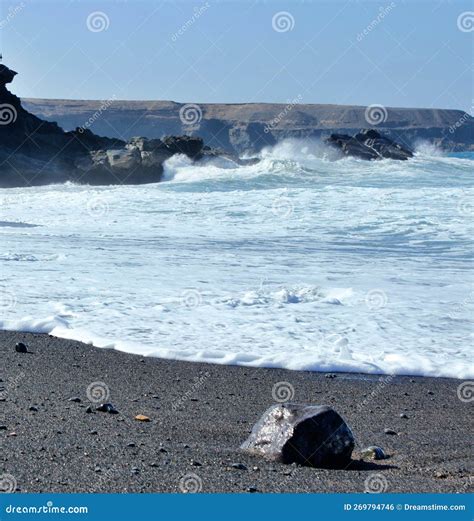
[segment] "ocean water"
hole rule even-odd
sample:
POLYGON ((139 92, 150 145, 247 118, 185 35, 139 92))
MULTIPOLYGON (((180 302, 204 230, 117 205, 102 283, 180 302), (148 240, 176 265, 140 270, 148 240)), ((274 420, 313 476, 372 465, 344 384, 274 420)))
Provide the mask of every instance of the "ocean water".
POLYGON ((1 190, 0 328, 42 332, 148 356, 220 363, 308 370, 441 376, 474 378, 472 361, 474 292, 472 270, 473 204, 473 154, 446 157, 429 148, 420 149, 410 162, 383 161, 370 163, 353 159, 329 161, 318 145, 290 140, 262 152, 259 165, 240 167, 225 159, 194 167, 186 157, 176 156, 166 163, 166 181, 154 185, 99 187, 66 185, 1 190))

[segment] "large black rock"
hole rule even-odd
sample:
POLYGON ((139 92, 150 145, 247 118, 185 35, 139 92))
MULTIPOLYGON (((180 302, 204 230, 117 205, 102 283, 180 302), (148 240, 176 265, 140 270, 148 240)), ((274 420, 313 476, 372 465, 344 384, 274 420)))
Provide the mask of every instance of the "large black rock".
POLYGON ((354 136, 350 136, 345 134, 332 134, 327 138, 326 143, 335 148, 341 151, 344 155, 351 156, 366 160, 377 160, 386 158, 398 160, 406 160, 413 157, 413 151, 406 147, 382 135, 374 129, 366 129, 361 131, 354 136))
POLYGON ((191 158, 197 157, 201 152, 204 145, 202 138, 184 135, 182 136, 169 136, 164 138, 163 142, 166 147, 172 154, 176 153, 180 154, 184 154, 191 158))
POLYGON ((333 408, 326 406, 286 403, 272 406, 266 411, 255 425, 249 437, 241 446, 243 450, 285 463, 296 463, 309 466, 327 468, 341 468, 349 463, 354 446, 354 438, 352 432, 340 415, 333 408))
MULTIPOLYGON (((9 187, 40 185, 70 181, 94 185, 154 183, 161 180, 164 162, 175 154, 185 154, 193 160, 198 160, 202 158, 203 141, 200 137, 182 136, 170 136, 159 139, 133 138, 127 142, 96 135, 87 126, 88 121, 74 131, 66 132, 55 123, 42 120, 24 109, 20 99, 9 91, 6 86, 14 79, 17 73, 0 63, 0 188, 9 187)), ((101 117, 99 110, 90 118, 101 117)))

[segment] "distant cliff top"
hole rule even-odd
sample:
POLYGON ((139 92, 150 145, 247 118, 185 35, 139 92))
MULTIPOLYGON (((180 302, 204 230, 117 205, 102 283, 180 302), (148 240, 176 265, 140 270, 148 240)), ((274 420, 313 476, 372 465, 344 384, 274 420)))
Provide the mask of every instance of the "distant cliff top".
POLYGON ((427 141, 446 150, 470 150, 474 148, 474 119, 463 111, 450 109, 407 108, 385 107, 378 105, 366 106, 310 104, 299 104, 297 99, 287 104, 260 103, 236 104, 210 104, 178 103, 171 101, 136 101, 110 100, 106 101, 39 99, 24 99, 24 106, 31 112, 44 119, 57 122, 66 130, 85 125, 97 134, 126 140, 138 135, 150 138, 160 138, 168 134, 175 135, 187 134, 201 137, 211 146, 239 153, 255 151, 286 138, 315 138, 326 137, 333 132, 353 134, 364 128, 375 128, 382 131, 395 140, 404 142, 408 146, 413 146, 419 140, 427 141))
MULTIPOLYGON (((207 120, 214 119, 245 123, 269 123, 278 118, 277 126, 282 128, 298 126, 325 129, 367 127, 366 106, 325 104, 307 104, 245 103, 235 104, 197 104, 202 112, 202 118, 207 120)), ((451 109, 407 108, 385 107, 386 119, 379 127, 448 127, 464 115, 464 111, 451 109)), ((105 101, 91 100, 28 99, 22 99, 28 109, 38 114, 59 118, 99 110, 105 101)), ((188 104, 169 101, 137 101, 113 100, 107 110, 111 112, 128 112, 145 113, 147 117, 157 117, 170 118, 179 117, 180 108, 188 104)))

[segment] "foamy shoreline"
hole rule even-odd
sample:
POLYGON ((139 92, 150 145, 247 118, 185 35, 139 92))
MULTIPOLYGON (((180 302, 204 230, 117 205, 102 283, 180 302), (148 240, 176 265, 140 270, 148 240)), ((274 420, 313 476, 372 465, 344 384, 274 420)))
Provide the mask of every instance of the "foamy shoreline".
POLYGON ((0 473, 13 474, 22 492, 180 492, 180 480, 190 472, 197 476, 204 492, 242 492, 255 489, 259 492, 364 492, 366 478, 373 473, 383 474, 388 484, 387 492, 469 492, 469 411, 472 405, 457 398, 459 380, 399 377, 390 378, 342 373, 331 379, 321 373, 249 368, 163 360, 136 356, 43 335, 0 331, 0 372, 2 393, 0 431, 3 458, 0 473), (331 405, 344 417, 354 432, 357 443, 352 470, 323 470, 267 462, 240 452, 239 448, 254 423, 268 406, 275 403, 274 388, 278 383, 291 391, 293 401, 331 405), (88 399, 88 390, 94 385, 109 392, 107 398, 119 411, 118 415, 95 412, 87 415, 86 406, 97 406, 88 399), (357 463, 359 451, 369 445, 379 445, 390 455, 389 459, 372 463, 357 463), (27 343, 32 354, 16 353, 14 346, 19 340, 27 343), (149 424, 133 420, 138 413, 151 418, 149 424), (385 435, 385 428, 394 429, 399 435, 385 435), (247 470, 233 468, 233 463, 241 463, 247 470))

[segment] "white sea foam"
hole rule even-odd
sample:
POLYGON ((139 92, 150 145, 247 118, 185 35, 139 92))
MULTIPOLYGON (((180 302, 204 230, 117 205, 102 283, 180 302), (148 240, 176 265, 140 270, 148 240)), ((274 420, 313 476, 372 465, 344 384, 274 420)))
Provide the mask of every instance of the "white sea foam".
POLYGON ((288 141, 263 151, 259 164, 240 167, 230 160, 212 160, 198 167, 182 156, 175 156, 165 164, 166 181, 155 185, 103 187, 65 185, 0 191, 2 222, 27 224, 0 226, 3 249, 0 259, 0 304, 2 310, 1 328, 48 333, 147 356, 293 369, 443 376, 473 379, 471 318, 474 307, 472 280, 472 159, 435 155, 422 147, 410 162, 385 161, 369 163, 349 158, 331 162, 325 149, 310 142, 288 141))

